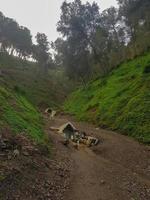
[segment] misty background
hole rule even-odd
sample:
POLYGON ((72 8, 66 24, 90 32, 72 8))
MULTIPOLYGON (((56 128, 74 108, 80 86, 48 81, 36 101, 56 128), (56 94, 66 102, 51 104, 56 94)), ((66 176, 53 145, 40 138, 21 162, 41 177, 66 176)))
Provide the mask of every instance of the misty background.
MULTIPOLYGON (((41 32, 45 33, 48 37, 49 41, 53 41, 56 40, 59 35, 56 30, 56 25, 59 20, 61 10, 60 9, 61 6, 64 0, 20 0, 12 0, 14 1, 6 0, 0 0, 0 9, 6 16, 14 19, 20 24, 29 28, 34 38, 37 32, 41 32)), ((101 11, 111 6, 117 6, 117 4, 116 0, 97 0, 95 1, 99 6, 101 10, 101 11)), ((87 0, 82 0, 83 3, 87 2, 85 1, 87 0)), ((89 0, 89 2, 93 2, 93 0, 89 0)), ((70 2, 72 1, 67 1, 70 2)))

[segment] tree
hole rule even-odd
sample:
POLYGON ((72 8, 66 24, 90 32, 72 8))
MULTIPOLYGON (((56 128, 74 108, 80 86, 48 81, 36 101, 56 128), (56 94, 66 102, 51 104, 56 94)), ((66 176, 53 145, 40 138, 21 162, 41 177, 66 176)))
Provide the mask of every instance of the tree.
POLYGON ((40 69, 45 73, 47 73, 48 67, 51 63, 52 61, 51 54, 49 52, 49 43, 47 37, 44 33, 37 33, 36 37, 37 45, 33 45, 32 49, 33 53, 33 57, 37 60, 40 66, 40 69))
POLYGON ((150 45, 149 40, 150 20, 150 16, 149 12, 150 8, 150 1, 148 0, 118 0, 119 6, 119 11, 120 19, 125 23, 128 37, 130 40, 130 45, 131 49, 135 49, 134 50, 133 54, 136 55, 140 53, 139 50, 139 49, 143 47, 143 50, 146 50, 146 46, 147 47, 150 45), (144 40, 142 39, 141 41, 141 38, 144 38, 144 40), (146 41, 145 42, 145 43, 142 42, 146 41), (145 37, 142 36, 144 35, 145 37))
POLYGON ((112 7, 108 8, 101 13, 100 14, 98 5, 95 3, 90 4, 89 2, 84 4, 79 0, 74 0, 73 2, 67 3, 66 1, 62 4, 61 11, 61 16, 59 21, 57 25, 57 30, 62 34, 62 38, 59 38, 54 44, 54 48, 56 52, 55 57, 59 65, 65 66, 68 75, 73 78, 79 78, 85 80, 90 77, 90 74, 97 73, 105 74, 121 63, 127 59, 131 59, 135 56, 140 54, 147 50, 150 46, 150 39, 149 41, 150 33, 150 0, 118 0, 119 9, 112 7))
POLYGON ((32 50, 32 37, 30 31, 30 30, 25 27, 23 27, 21 26, 15 36, 15 46, 18 52, 20 57, 23 56, 24 58, 29 56, 30 54, 31 56, 32 50))
POLYGON ((12 55, 15 53, 17 56, 25 58, 30 56, 31 54, 32 41, 32 37, 30 31, 30 30, 25 27, 19 26, 19 24, 14 20, 10 18, 6 17, 1 13, 0 14, 0 35, 1 51, 7 52, 12 55))
POLYGON ((90 70, 89 56, 92 50, 93 52, 95 48, 93 45, 93 35, 95 34, 96 30, 100 23, 99 18, 99 8, 97 4, 95 3, 91 4, 87 2, 86 4, 82 4, 80 0, 74 0, 73 2, 69 3, 65 1, 62 5, 61 10, 61 15, 59 23, 58 21, 57 29, 62 35, 65 41, 63 46, 64 48, 61 53, 64 54, 63 59, 64 64, 67 68, 67 72, 69 72, 69 75, 76 78, 79 77, 85 78, 89 76, 91 69, 90 70), (84 57, 84 61, 83 63, 83 59, 84 57))
POLYGON ((107 61, 108 61, 107 65, 108 65, 110 69, 109 70, 113 67, 117 65, 121 62, 123 55, 122 56, 123 52, 122 51, 125 45, 126 41, 126 36, 124 27, 122 23, 119 18, 118 11, 119 10, 114 7, 110 7, 102 12, 101 17, 101 21, 103 29, 107 33, 107 37, 105 45, 105 54, 107 54, 107 61), (113 61, 112 59, 113 56, 113 61), (107 52, 106 50, 107 48, 107 52))
POLYGON ((58 68, 59 67, 63 66, 63 64, 65 61, 66 52, 65 52, 67 47, 66 46, 66 42, 61 38, 57 38, 56 41, 51 43, 51 47, 54 51, 54 58, 55 64, 58 68))

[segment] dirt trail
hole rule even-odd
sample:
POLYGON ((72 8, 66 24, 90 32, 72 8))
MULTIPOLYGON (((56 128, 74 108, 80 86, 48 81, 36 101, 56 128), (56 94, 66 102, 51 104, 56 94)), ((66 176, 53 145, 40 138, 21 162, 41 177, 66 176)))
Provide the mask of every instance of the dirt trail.
POLYGON ((150 147, 142 145, 132 139, 125 136, 120 135, 110 131, 100 129, 98 130, 93 126, 87 123, 82 123, 76 122, 69 117, 59 117, 53 123, 56 127, 68 121, 71 121, 77 127, 81 130, 85 131, 89 134, 92 134, 98 137, 102 142, 98 146, 91 149, 82 147, 78 150, 70 148, 70 154, 72 161, 73 159, 74 166, 72 170, 72 177, 70 187, 64 198, 66 200, 132 200, 150 200, 150 147))
MULTIPOLYGON (((107 130, 97 129, 88 123, 78 122, 74 121, 74 119, 68 116, 62 116, 50 121, 46 116, 45 118, 46 126, 45 128, 48 135, 53 144, 51 150, 52 153, 50 157, 46 147, 37 145, 32 142, 23 135, 18 135, 17 144, 22 147, 19 151, 19 155, 16 157, 13 156, 13 150, 0 151, 0 199, 3 200, 150 200, 150 147, 142 145, 132 139, 107 130), (74 126, 90 135, 96 136, 101 141, 99 145, 92 148, 82 147, 78 150, 74 148, 71 144, 67 147, 62 144, 63 137, 54 131, 50 131, 50 126, 58 127, 69 121, 74 124, 74 126)), ((7 137, 8 141, 12 141, 7 137)), ((7 135, 5 131, 5 137, 7 135)))

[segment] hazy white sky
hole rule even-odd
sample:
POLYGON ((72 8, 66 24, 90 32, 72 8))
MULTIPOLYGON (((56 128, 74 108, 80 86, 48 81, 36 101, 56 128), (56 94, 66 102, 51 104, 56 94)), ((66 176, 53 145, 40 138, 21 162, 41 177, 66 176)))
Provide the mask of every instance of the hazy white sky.
MULTIPOLYGON (((14 18, 21 25, 28 27, 31 31, 32 35, 35 36, 37 32, 43 32, 48 36, 49 40, 49 41, 53 41, 58 37, 58 33, 56 31, 56 23, 58 22, 60 14, 60 7, 63 1, 64 0, 0 0, 0 11, 1 11, 8 17, 14 18)), ((102 10, 113 5, 113 6, 117 6, 116 0, 95 0, 95 2, 97 2, 102 10)), ((94 0, 88 0, 89 2, 93 2, 94 0)), ((81 1, 86 2, 86 0, 81 1)))

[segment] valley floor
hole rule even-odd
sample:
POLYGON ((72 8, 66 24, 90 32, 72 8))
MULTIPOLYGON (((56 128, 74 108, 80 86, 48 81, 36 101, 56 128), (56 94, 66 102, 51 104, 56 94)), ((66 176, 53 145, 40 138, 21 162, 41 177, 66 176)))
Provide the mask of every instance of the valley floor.
POLYGON ((85 131, 85 132, 90 135, 92 134, 101 140, 100 144, 98 146, 90 148, 80 147, 80 150, 72 150, 71 145, 70 146, 71 158, 74 164, 72 170, 72 177, 70 187, 64 199, 67 200, 120 200, 150 200, 150 148, 139 143, 128 137, 117 134, 117 133, 101 129, 97 130, 94 126, 87 123, 73 121, 70 117, 61 117, 55 121, 56 125, 58 126, 70 120, 78 129, 85 131))
POLYGON ((3 172, 3 180, 0 181, 0 199, 17 200, 79 200, 150 200, 150 147, 141 144, 128 137, 117 134, 117 133, 97 128, 87 123, 77 122, 70 116, 60 116, 50 122, 47 119, 47 125, 46 130, 52 140, 53 146, 51 158, 48 158, 43 155, 35 154, 31 155, 25 152, 17 158, 7 159, 5 157, 1 159, 0 168, 0 172, 3 172), (68 121, 70 121, 79 129, 84 131, 88 134, 96 136, 100 139, 100 144, 98 146, 90 148, 85 147, 81 147, 77 150, 71 144, 67 147, 62 144, 63 138, 56 133, 50 130, 50 126, 58 127, 68 121))

